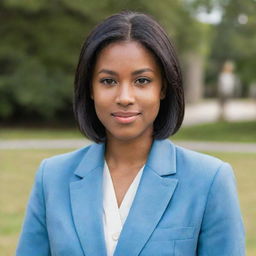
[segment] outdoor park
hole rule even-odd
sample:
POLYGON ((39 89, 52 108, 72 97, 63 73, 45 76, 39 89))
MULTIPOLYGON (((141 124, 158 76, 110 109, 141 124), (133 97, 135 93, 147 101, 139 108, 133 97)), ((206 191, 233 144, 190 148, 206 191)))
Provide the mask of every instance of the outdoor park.
POLYGON ((247 256, 256 256, 256 175, 255 171, 256 161, 256 50, 255 46, 256 38, 256 0, 239 1, 203 0, 126 1, 106 0, 98 2, 86 0, 82 1, 75 0, 71 1, 63 0, 56 1, 40 0, 29 1, 23 0, 2 0, 0 4, 1 35, 0 54, 0 190, 0 255, 9 256, 14 254, 25 212, 27 202, 37 168, 43 159, 58 154, 68 152, 92 143, 81 136, 75 124, 72 112, 73 80, 81 43, 89 31, 98 21, 115 12, 125 9, 131 9, 150 13, 160 21, 172 37, 178 50, 183 70, 186 105, 185 118, 180 132, 169 138, 178 145, 215 156, 231 164, 235 173, 241 209, 246 231, 247 256))

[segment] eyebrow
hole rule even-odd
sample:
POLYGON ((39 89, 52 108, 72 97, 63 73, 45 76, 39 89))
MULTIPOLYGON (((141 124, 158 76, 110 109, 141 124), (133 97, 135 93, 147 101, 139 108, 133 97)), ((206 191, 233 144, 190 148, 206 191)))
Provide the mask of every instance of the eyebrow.
MULTIPOLYGON (((145 72, 151 72, 155 73, 154 72, 152 69, 148 68, 143 68, 145 69, 140 69, 133 72, 132 71, 132 75, 137 75, 141 74, 145 72)), ((99 71, 98 74, 103 73, 105 73, 111 75, 117 76, 119 74, 116 72, 111 70, 103 69, 99 71)))

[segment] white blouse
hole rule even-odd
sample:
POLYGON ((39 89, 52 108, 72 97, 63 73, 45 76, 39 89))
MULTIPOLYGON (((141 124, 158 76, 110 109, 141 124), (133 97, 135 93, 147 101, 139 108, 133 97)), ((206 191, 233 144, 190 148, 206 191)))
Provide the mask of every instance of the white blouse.
POLYGON ((108 256, 113 256, 121 231, 127 217, 138 187, 144 167, 142 167, 134 179, 132 183, 127 191, 119 208, 118 207, 117 201, 113 184, 109 169, 107 165, 106 161, 105 161, 103 173, 103 223, 106 247, 108 256))

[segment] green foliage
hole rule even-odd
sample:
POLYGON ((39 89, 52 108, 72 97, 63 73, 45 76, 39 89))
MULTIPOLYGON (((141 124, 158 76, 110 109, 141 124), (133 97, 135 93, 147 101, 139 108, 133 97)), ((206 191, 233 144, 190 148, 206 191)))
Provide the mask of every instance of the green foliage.
POLYGON ((46 118, 53 118, 54 114, 65 106, 68 102, 71 106, 73 77, 78 54, 83 39, 87 33, 90 22, 87 22, 86 18, 76 18, 71 15, 67 15, 64 10, 60 10, 34 13, 24 13, 15 9, 3 9, 1 13, 2 24, 0 32, 2 35, 2 43, 0 47, 0 89, 1 95, 0 116, 7 117, 17 110, 24 113, 33 113, 46 118))
POLYGON ((203 6, 205 8, 210 10, 217 7, 223 12, 222 20, 215 28, 215 35, 212 41, 211 48, 211 53, 210 57, 211 65, 208 65, 207 79, 211 82, 215 82, 222 65, 227 60, 231 60, 235 62, 236 66, 236 71, 244 87, 244 93, 246 93, 247 88, 251 83, 256 81, 255 64, 256 66, 256 28, 256 0, 242 0, 244 1, 236 0, 195 0, 193 3, 195 9, 203 6))
POLYGON ((205 27, 193 18, 180 0, 151 1, 141 0, 103 0, 99 1, 79 0, 1 0, 0 5, 0 34, 1 38, 0 53, 0 120, 14 118, 21 115, 31 117, 37 116, 43 119, 55 119, 57 114, 71 108, 74 73, 81 45, 85 37, 94 25, 105 17, 121 10, 129 9, 146 12, 156 17, 166 28, 175 41, 180 53, 187 49, 201 51, 202 45, 198 43, 206 33, 205 27))
POLYGON ((0 5, 0 34, 1 38, 0 51, 0 120, 15 118, 20 115, 30 118, 36 116, 45 119, 55 119, 59 112, 63 112, 71 108, 74 73, 81 45, 84 39, 93 26, 105 17, 121 10, 128 9, 146 12, 154 16, 166 29, 174 41, 180 56, 185 57, 187 52, 195 51, 201 55, 208 56, 206 80, 210 83, 216 82, 216 78, 223 61, 230 59, 235 61, 237 68, 237 72, 243 84, 249 84, 256 80, 255 68, 256 64, 256 35, 255 31, 256 17, 256 2, 251 0, 182 0, 154 0, 150 1, 144 0, 103 0, 99 1, 79 0, 1 0, 0 5), (216 26, 200 23, 195 18, 195 14, 199 7, 209 11, 217 7, 223 10, 223 18, 220 24, 216 26), (248 21, 245 25, 238 22, 239 15, 246 15, 248 21))
POLYGON ((3 3, 2 4, 3 6, 9 9, 10 8, 16 8, 20 10, 26 10, 32 12, 36 12, 43 8, 47 6, 47 3, 51 2, 48 0, 2 0, 3 3))

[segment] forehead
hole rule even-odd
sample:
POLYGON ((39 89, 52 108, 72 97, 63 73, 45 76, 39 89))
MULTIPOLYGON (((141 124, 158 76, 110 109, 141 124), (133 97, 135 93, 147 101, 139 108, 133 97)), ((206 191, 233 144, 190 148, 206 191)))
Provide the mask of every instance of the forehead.
POLYGON ((115 69, 126 68, 136 69, 148 67, 157 71, 161 71, 153 54, 144 46, 140 43, 135 41, 122 41, 120 42, 115 42, 108 45, 102 49, 98 56, 96 61, 95 70, 103 68, 115 69))

